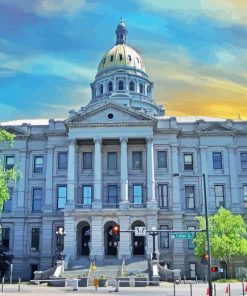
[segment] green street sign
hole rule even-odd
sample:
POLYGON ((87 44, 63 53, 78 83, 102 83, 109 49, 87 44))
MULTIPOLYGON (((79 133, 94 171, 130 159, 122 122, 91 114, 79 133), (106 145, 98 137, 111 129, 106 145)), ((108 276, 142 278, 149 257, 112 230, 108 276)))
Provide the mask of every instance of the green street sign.
POLYGON ((193 239, 193 233, 191 232, 175 232, 171 234, 171 238, 174 239, 193 239))

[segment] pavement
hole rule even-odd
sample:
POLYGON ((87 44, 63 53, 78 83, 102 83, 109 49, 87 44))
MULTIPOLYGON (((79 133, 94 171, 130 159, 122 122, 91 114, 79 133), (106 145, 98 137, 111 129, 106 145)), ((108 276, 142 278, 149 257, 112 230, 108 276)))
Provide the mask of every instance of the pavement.
MULTIPOLYGON (((126 295, 141 296, 145 295, 150 296, 170 296, 206 296, 207 286, 206 284, 195 284, 191 285, 187 284, 183 284, 175 285, 175 295, 174 292, 174 285, 171 283, 162 283, 162 285, 158 287, 157 286, 139 287, 120 287, 120 292, 114 292, 114 287, 98 288, 96 291, 94 287, 87 287, 79 288, 79 291, 73 291, 71 287, 49 287, 45 284, 36 285, 32 285, 28 283, 21 283, 20 288, 20 292, 18 292, 18 284, 5 284, 2 291, 2 287, 0 284, 0 295, 8 296, 15 294, 19 296, 35 296, 39 295, 43 296, 50 296, 62 294, 69 294, 74 296, 78 295, 100 295, 107 296, 111 295, 118 296, 128 296, 126 295), (192 288, 192 295, 191 292, 190 287, 192 288)), ((247 294, 243 294, 242 289, 242 283, 231 284, 230 290, 231 294, 225 293, 226 291, 227 284, 216 284, 216 296, 242 296, 247 294)))

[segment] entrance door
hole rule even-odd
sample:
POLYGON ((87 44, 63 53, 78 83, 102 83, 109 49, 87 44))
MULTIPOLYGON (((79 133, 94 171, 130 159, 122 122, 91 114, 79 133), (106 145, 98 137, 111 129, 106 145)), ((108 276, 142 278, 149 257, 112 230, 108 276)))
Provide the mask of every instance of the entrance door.
POLYGON ((31 264, 30 269, 31 267, 31 280, 35 279, 34 278, 34 272, 38 270, 38 265, 36 264, 31 264))
POLYGON ((113 226, 109 226, 107 229, 107 255, 113 256, 117 256, 117 252, 118 242, 116 242, 114 241, 113 232, 112 230, 113 226))
POLYGON ((88 256, 89 254, 90 235, 90 226, 84 226, 82 229, 82 242, 81 255, 84 256, 88 256))
POLYGON ((145 249, 145 238, 143 237, 135 236, 133 233, 133 255, 144 255, 145 249))

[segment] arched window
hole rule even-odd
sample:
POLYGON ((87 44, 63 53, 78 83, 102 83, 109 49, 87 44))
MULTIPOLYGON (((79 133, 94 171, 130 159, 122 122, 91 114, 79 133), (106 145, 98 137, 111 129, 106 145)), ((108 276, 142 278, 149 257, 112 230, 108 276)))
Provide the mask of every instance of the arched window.
POLYGON ((124 83, 121 79, 118 83, 118 90, 124 90, 124 83))
POLYGON ((135 91, 135 85, 133 81, 130 81, 129 84, 129 90, 131 91, 135 91))
POLYGON ((147 95, 150 95, 151 93, 151 87, 149 85, 147 88, 147 95))
POLYGON ((109 83, 108 81, 108 92, 114 91, 113 90, 113 84, 111 80, 109 83))
POLYGON ((141 83, 140 82, 139 87, 140 93, 143 93, 144 88, 143 90, 143 84, 141 83))
POLYGON ((100 87, 100 94, 103 94, 103 84, 101 84, 100 87))

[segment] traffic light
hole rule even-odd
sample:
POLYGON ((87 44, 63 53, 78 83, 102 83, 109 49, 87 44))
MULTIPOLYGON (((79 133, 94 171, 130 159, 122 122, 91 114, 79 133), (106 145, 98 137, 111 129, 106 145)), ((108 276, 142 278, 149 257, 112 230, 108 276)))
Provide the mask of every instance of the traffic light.
POLYGON ((211 272, 218 272, 218 267, 216 266, 212 266, 211 268, 211 272))
POLYGON ((114 225, 112 229, 113 234, 113 238, 115 242, 118 242, 120 239, 120 232, 119 225, 114 225))

